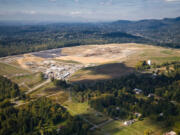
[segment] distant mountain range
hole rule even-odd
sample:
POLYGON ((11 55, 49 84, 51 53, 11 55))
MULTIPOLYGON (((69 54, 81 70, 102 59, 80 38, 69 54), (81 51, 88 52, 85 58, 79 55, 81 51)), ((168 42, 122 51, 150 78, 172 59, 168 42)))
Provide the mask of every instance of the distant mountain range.
POLYGON ((176 48, 180 48, 180 17, 175 18, 167 18, 160 20, 155 20, 153 19, 149 20, 131 21, 125 20, 121 20, 113 22, 99 23, 49 23, 51 24, 45 23, 34 24, 19 22, 0 22, 0 56, 4 56, 17 54, 29 52, 55 48, 67 46, 72 46, 90 44, 95 44, 118 43, 126 43, 130 42, 143 43, 163 46, 176 48))
POLYGON ((131 21, 123 21, 121 20, 114 22, 108 24, 103 26, 104 29, 108 30, 125 32, 131 34, 142 37, 146 39, 148 39, 155 43, 162 45, 164 44, 169 46, 172 47, 180 47, 180 17, 179 17, 171 19, 167 18, 160 20, 149 20, 131 21))

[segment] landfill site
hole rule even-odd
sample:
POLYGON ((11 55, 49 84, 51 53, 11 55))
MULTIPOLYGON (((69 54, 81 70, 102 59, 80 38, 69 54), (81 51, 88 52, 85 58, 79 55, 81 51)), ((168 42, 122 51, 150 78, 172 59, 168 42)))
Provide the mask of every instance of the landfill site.
POLYGON ((131 55, 142 49, 138 47, 132 47, 132 45, 122 44, 121 46, 117 44, 110 44, 106 45, 92 45, 73 47, 61 48, 42 51, 38 52, 28 53, 20 55, 17 55, 0 58, 0 62, 3 63, 9 64, 9 65, 27 70, 33 73, 39 72, 43 72, 44 78, 49 79, 51 78, 67 80, 69 78, 77 71, 81 69, 86 67, 90 67, 100 65, 106 63, 110 63, 115 61, 118 62, 122 62, 128 58, 131 55))

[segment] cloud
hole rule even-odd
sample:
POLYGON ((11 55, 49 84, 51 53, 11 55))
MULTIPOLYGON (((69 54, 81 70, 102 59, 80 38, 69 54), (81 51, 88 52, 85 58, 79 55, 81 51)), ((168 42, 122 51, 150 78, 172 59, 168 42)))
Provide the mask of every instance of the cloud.
POLYGON ((24 11, 21 13, 32 15, 36 14, 37 12, 33 10, 29 11, 24 11))
POLYGON ((78 0, 73 0, 77 3, 80 1, 78 0))
POLYGON ((48 0, 51 2, 56 2, 56 0, 48 0))
POLYGON ((79 15, 83 13, 79 11, 78 11, 73 11, 69 13, 72 15, 79 15))
POLYGON ((101 3, 99 4, 103 6, 108 5, 112 5, 113 0, 108 0, 106 1, 99 2, 101 3))
POLYGON ((167 2, 180 2, 180 0, 164 0, 167 2))

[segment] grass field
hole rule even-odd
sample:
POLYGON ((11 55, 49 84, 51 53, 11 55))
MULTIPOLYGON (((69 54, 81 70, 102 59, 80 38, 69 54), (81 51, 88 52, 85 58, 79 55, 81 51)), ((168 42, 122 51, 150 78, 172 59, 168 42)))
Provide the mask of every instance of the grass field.
POLYGON ((31 97, 34 98, 42 96, 49 96, 47 95, 52 94, 53 91, 51 92, 52 89, 56 89, 55 85, 51 82, 38 89, 30 94, 31 97), (49 90, 50 92, 51 93, 48 92, 49 90))
POLYGON ((62 91, 58 92, 54 95, 50 96, 49 98, 58 103, 62 105, 63 104, 68 101, 69 95, 69 93, 65 91, 62 91))
POLYGON ((94 124, 99 124, 107 120, 109 120, 107 119, 109 118, 104 115, 98 112, 91 108, 90 107, 87 102, 83 103, 79 103, 75 101, 70 101, 66 102, 62 105, 66 107, 71 114, 71 115, 75 116, 78 115, 86 119, 94 124))
POLYGON ((20 74, 26 74, 30 73, 30 72, 21 68, 11 65, 3 63, 0 62, 0 75, 6 75, 8 77, 15 76, 13 75, 20 74))
POLYGON ((88 111, 89 107, 87 103, 79 103, 75 101, 70 101, 66 102, 62 105, 67 106, 68 109, 69 107, 69 112, 73 115, 80 115, 88 113, 88 111))
POLYGON ((146 120, 136 122, 133 124, 129 126, 125 126, 124 127, 123 122, 119 121, 114 121, 106 125, 99 131, 98 130, 93 134, 96 135, 144 135, 144 132, 147 131, 147 130, 152 132, 152 135, 162 135, 163 131, 163 127, 161 126, 164 126, 159 123, 155 123, 149 120, 150 119, 144 119, 146 120))
POLYGON ((163 47, 151 46, 145 45, 147 46, 144 46, 142 50, 141 51, 141 52, 136 53, 129 57, 127 59, 125 62, 126 65, 129 66, 134 67, 138 61, 143 60, 151 60, 153 64, 154 63, 160 64, 165 62, 180 61, 180 50, 176 49, 164 48, 163 47))
POLYGON ((16 76, 11 78, 11 80, 12 80, 18 84, 20 84, 24 82, 28 87, 32 88, 37 85, 43 82, 43 81, 40 76, 40 73, 34 73, 32 74, 25 75, 21 76, 17 76, 16 78, 16 76))

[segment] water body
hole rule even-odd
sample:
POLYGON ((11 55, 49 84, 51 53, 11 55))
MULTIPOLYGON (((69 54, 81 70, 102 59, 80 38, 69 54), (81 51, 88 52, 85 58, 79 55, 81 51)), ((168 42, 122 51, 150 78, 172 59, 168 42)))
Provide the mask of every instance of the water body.
POLYGON ((63 56, 65 56, 61 54, 61 48, 57 48, 59 49, 44 50, 44 51, 35 52, 31 53, 32 55, 43 58, 53 58, 63 56))

